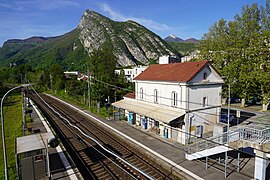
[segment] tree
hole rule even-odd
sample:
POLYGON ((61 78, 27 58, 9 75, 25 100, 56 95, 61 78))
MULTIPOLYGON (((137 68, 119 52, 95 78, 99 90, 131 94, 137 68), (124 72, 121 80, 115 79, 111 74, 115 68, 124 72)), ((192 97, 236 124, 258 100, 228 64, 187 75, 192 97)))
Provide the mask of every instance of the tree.
POLYGON ((267 110, 269 106, 270 102, 270 85, 269 87, 270 81, 270 52, 269 54, 270 48, 270 0, 267 0, 265 9, 261 7, 262 16, 262 20, 261 23, 262 29, 259 37, 257 38, 261 39, 259 41, 255 41, 256 45, 254 50, 254 54, 256 54, 256 60, 257 70, 256 79, 258 83, 259 84, 263 99, 263 110, 267 110))
POLYGON ((65 81, 64 83, 65 78, 63 69, 59 64, 55 64, 53 65, 52 65, 49 72, 50 72, 50 73, 52 84, 53 87, 50 88, 53 88, 55 90, 64 89, 65 85, 65 81))
POLYGON ((109 42, 105 42, 100 48, 93 51, 90 55, 90 70, 91 74, 94 79, 94 83, 91 88, 92 98, 94 100, 100 101, 104 101, 107 97, 108 96, 113 97, 114 93, 112 89, 107 87, 109 86, 104 83, 113 84, 115 84, 117 81, 115 73, 115 68, 117 63, 116 58, 113 53, 112 49, 109 42))
MULTIPOLYGON (((242 99, 242 105, 244 105, 246 98, 247 100, 251 94, 261 94, 264 100, 264 104, 269 101, 269 87, 265 84, 269 84, 269 71, 268 67, 269 63, 269 17, 269 0, 266 3, 266 8, 263 7, 259 8, 257 4, 253 4, 250 6, 244 6, 240 15, 236 15, 233 21, 226 21, 222 19, 215 23, 204 36, 199 46, 202 58, 210 59, 215 67, 219 70, 222 75, 227 77, 226 84, 230 83, 232 90, 232 94, 240 96, 242 99)), ((227 91, 226 87, 224 90, 227 91)))

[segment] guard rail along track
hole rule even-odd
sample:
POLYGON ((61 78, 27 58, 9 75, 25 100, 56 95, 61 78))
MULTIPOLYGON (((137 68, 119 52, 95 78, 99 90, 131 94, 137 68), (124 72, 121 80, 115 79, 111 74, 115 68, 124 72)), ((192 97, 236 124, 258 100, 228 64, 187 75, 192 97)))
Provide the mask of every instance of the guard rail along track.
POLYGON ((180 179, 150 159, 145 155, 130 144, 108 131, 94 120, 93 120, 67 105, 53 98, 46 95, 36 95, 32 94, 31 98, 42 111, 59 137, 75 163, 77 167, 80 171, 84 179, 164 179, 180 179))

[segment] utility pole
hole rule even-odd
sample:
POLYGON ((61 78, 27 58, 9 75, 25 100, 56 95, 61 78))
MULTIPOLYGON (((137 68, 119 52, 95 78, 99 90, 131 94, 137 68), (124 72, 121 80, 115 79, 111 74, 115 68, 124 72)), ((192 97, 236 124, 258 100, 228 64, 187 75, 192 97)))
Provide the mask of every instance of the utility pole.
POLYGON ((25 125, 26 121, 25 112, 25 93, 22 88, 22 110, 23 122, 22 127, 23 137, 25 134, 25 125))
POLYGON ((91 86, 91 75, 89 69, 88 72, 88 99, 89 109, 91 112, 91 96, 90 92, 91 88, 90 90, 91 86))
POLYGON ((229 123, 230 117, 230 83, 228 80, 229 85, 228 83, 228 114, 227 129, 227 134, 228 136, 227 139, 229 145, 229 131, 230 121, 229 123))
MULTIPOLYGON (((230 121, 229 123, 230 119, 230 82, 228 78, 228 112, 227 117, 228 115, 227 122, 227 145, 229 145, 229 131, 230 121)), ((225 154, 225 169, 224 174, 225 172, 225 178, 227 178, 227 171, 228 155, 228 151, 226 151, 225 154)))
POLYGON ((50 88, 52 92, 52 75, 51 74, 49 75, 50 81, 50 88))
MULTIPOLYGON (((25 108, 27 106, 28 107, 30 103, 29 96, 29 89, 27 85, 26 89, 27 97, 27 102, 25 108)), ((29 83, 28 82, 28 76, 27 71, 25 75, 26 80, 25 84, 29 83)))
POLYGON ((108 96, 107 106, 108 120, 110 120, 109 108, 110 106, 110 97, 108 96))

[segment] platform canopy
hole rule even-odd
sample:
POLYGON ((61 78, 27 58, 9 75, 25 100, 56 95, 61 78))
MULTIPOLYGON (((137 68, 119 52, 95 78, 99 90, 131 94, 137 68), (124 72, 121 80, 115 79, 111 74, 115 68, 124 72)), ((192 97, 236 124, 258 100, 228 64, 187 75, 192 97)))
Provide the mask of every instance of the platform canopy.
POLYGON ((160 105, 136 100, 123 99, 112 104, 113 106, 124 109, 130 112, 133 112, 140 115, 148 117, 155 120, 169 124, 169 123, 179 117, 184 115, 185 113, 183 110, 171 107, 165 106, 160 105))
POLYGON ((17 151, 16 153, 18 154, 32 151, 41 149, 45 149, 46 147, 47 140, 49 141, 50 139, 54 137, 52 133, 41 133, 37 134, 34 134, 26 136, 16 138, 17 151))

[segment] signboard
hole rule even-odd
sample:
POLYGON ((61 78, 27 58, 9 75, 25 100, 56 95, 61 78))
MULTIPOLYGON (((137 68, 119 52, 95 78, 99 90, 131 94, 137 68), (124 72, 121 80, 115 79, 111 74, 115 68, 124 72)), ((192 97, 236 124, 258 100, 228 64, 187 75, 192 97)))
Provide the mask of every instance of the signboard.
POLYGON ((240 112, 242 111, 238 110, 237 109, 236 116, 238 119, 240 116, 240 112))
POLYGON ((195 131, 195 126, 194 125, 190 127, 190 131, 195 131))

